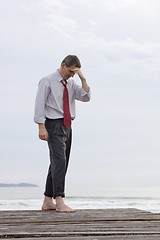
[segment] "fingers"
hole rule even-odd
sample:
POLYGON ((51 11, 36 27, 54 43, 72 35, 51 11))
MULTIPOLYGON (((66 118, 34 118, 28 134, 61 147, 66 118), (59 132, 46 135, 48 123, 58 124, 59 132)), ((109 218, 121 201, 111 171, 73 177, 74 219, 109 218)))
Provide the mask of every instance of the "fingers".
POLYGON ((45 140, 46 142, 48 139, 48 133, 44 125, 40 124, 42 125, 39 125, 39 137, 41 140, 45 140))
POLYGON ((48 138, 46 137, 39 137, 41 140, 48 141, 48 138))
POLYGON ((80 68, 76 68, 71 70, 75 73, 79 73, 80 72, 80 68))
POLYGON ((42 140, 48 141, 48 134, 42 135, 44 134, 40 135, 39 134, 39 138, 42 140))
POLYGON ((76 72, 80 78, 81 79, 85 77, 83 75, 80 68, 76 68, 72 70, 75 74, 76 72))

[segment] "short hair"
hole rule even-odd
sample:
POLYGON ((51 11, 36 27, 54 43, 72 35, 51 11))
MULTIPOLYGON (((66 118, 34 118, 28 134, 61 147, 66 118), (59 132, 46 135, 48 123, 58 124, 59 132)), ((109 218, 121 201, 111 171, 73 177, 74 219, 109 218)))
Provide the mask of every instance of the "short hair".
POLYGON ((81 64, 79 58, 75 55, 70 55, 66 56, 63 60, 61 64, 64 63, 65 63, 67 67, 73 66, 74 65, 79 68, 81 68, 81 64))

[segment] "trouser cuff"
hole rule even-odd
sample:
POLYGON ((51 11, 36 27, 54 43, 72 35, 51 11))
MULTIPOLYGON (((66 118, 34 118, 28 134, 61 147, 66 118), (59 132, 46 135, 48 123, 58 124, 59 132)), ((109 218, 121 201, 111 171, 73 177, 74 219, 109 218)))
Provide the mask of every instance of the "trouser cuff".
POLYGON ((44 196, 49 197, 54 197, 52 195, 45 193, 44 192, 44 196))
POLYGON ((53 198, 55 199, 56 197, 61 196, 63 199, 65 196, 64 192, 57 192, 59 193, 54 194, 53 198))

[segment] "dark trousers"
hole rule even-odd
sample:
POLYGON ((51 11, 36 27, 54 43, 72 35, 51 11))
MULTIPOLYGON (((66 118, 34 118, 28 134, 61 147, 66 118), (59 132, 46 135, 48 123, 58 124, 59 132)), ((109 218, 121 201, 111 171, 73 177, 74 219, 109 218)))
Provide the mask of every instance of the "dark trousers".
POLYGON ((50 164, 46 181, 46 186, 45 190, 44 195, 47 196, 55 198, 56 196, 60 196, 65 197, 65 176, 67 171, 69 160, 71 146, 72 136, 72 131, 71 127, 67 129, 64 125, 63 123, 63 119, 46 119, 45 124, 45 126, 48 132, 49 137, 48 138, 48 144, 50 156, 50 164))

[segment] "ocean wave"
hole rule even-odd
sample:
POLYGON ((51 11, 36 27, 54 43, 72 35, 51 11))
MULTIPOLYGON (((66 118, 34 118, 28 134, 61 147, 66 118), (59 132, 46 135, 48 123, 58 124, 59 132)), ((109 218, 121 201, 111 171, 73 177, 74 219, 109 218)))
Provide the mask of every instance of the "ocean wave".
MULTIPOLYGON (((66 203, 73 208, 78 209, 97 209, 118 208, 135 208, 152 212, 160 212, 160 200, 155 199, 151 198, 152 199, 144 198, 108 198, 110 199, 102 198, 79 198, 73 197, 75 198, 69 198, 69 197, 65 199, 66 203)), ((0 200, 0 210, 40 210, 43 202, 43 199, 24 199, 22 200, 19 199, 15 200, 0 200)))

